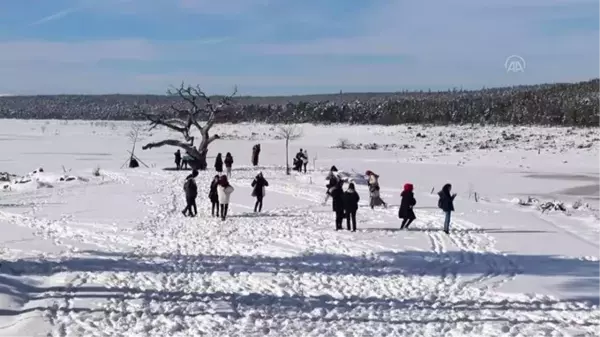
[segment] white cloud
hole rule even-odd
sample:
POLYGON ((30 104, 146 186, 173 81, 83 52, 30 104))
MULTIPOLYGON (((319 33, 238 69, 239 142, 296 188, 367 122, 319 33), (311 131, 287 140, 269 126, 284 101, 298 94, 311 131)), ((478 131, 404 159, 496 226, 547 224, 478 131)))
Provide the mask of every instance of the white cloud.
POLYGON ((38 25, 52 21, 59 20, 81 9, 78 7, 72 7, 74 8, 69 8, 61 10, 31 23, 32 26, 38 25))

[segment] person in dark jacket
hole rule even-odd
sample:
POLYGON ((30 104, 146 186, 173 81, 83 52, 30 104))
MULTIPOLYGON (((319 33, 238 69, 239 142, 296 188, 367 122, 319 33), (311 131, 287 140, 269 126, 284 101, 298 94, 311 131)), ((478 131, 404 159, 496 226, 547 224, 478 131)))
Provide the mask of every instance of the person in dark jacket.
POLYGON ((259 162, 259 156, 261 149, 260 144, 257 144, 253 146, 252 151, 252 164, 253 166, 257 166, 259 162))
POLYGON ((213 217, 215 216, 219 217, 220 216, 220 212, 218 194, 217 189, 219 182, 219 175, 215 175, 212 182, 211 183, 209 193, 209 198, 211 202, 211 213, 213 217), (216 211, 216 216, 215 214, 216 211))
POLYGON ((438 192, 439 199, 438 202, 438 207, 442 209, 445 213, 444 228, 444 232, 449 235, 449 230, 451 218, 451 212, 455 211, 453 203, 455 197, 457 193, 451 194, 452 185, 448 183, 443 186, 442 190, 438 192))
POLYGON ((197 215, 197 211, 196 200, 198 190, 197 189, 197 185, 195 179, 198 175, 198 170, 193 170, 191 174, 186 178, 184 185, 184 190, 186 198, 186 207, 182 212, 185 217, 189 214, 189 216, 193 217, 197 215))
POLYGON ((226 168, 226 175, 229 177, 231 177, 232 167, 233 161, 234 163, 233 158, 230 152, 228 152, 225 157, 224 163, 226 168))
POLYGON ((399 210, 398 215, 399 218, 403 219, 401 226, 401 229, 408 229, 409 226, 416 218, 413 208, 416 204, 416 200, 414 197, 413 188, 414 190, 413 184, 407 183, 404 186, 403 192, 401 192, 401 201, 399 210))
POLYGON ((336 230, 342 230, 342 224, 344 217, 344 200, 343 181, 339 180, 336 186, 331 189, 329 193, 332 198, 332 208, 335 213, 335 218, 336 230))
POLYGON ((304 156, 303 151, 301 148, 300 150, 296 155, 293 160, 293 170, 300 172, 302 171, 303 160, 304 156))
POLYGON ((324 201, 321 205, 325 205, 330 196, 331 196, 329 192, 332 188, 336 186, 338 181, 340 180, 340 178, 337 174, 338 170, 335 166, 332 166, 326 178, 328 180, 328 184, 326 186, 327 190, 326 191, 326 195, 324 201))
POLYGON ((215 161, 214 167, 217 173, 221 174, 223 171, 223 162, 221 153, 218 153, 216 158, 215 161))
POLYGON ((358 209, 358 205, 360 198, 357 192, 356 192, 354 183, 350 183, 348 188, 344 194, 344 208, 346 217, 347 225, 347 230, 352 230, 354 233, 356 230, 356 214, 358 209))
POLYGON ((253 188, 252 195, 257 198, 254 208, 254 212, 262 212, 263 200, 265 193, 265 188, 269 185, 267 180, 263 176, 262 172, 259 172, 257 176, 256 176, 251 184, 253 188))
POLYGON ((181 151, 178 149, 175 153, 175 162, 177 170, 180 170, 181 168, 181 162, 182 158, 181 155, 181 151))

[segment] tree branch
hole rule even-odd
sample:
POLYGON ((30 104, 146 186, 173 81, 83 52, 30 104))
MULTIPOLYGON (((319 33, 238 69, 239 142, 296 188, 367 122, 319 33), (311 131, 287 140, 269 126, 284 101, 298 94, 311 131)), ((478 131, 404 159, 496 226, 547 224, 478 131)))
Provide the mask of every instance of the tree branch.
POLYGON ((164 140, 157 142, 149 143, 143 146, 142 149, 145 150, 155 148, 155 147, 170 146, 180 147, 188 152, 193 153, 197 151, 192 145, 182 142, 178 140, 168 139, 169 140, 164 140))

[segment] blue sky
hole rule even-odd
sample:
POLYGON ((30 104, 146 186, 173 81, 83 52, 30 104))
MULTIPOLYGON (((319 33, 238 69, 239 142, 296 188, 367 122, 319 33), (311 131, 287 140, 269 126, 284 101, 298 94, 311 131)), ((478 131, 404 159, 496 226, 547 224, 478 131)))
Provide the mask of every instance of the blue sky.
POLYGON ((599 0, 262 0, 0 0, 0 94, 115 93, 164 93, 169 86, 185 82, 201 85, 208 93, 227 93, 236 84, 243 95, 269 95, 356 91, 394 91, 408 89, 444 89, 453 87, 474 88, 537 83, 579 81, 599 76, 599 0), (526 60, 525 72, 513 73, 504 70, 505 59, 515 54, 526 60))

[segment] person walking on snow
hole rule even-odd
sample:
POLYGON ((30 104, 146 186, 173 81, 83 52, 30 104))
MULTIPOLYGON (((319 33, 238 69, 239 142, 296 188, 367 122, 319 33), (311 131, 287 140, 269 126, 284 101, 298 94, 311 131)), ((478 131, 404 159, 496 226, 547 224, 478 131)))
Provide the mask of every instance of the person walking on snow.
POLYGON ((196 204, 197 190, 197 185, 194 178, 198 176, 198 170, 193 170, 191 174, 186 178, 184 185, 184 190, 186 198, 186 207, 182 212, 184 216, 187 216, 189 212, 189 216, 193 217, 197 215, 197 208, 196 204))
POLYGON ((449 230, 451 218, 451 212, 455 211, 453 203, 457 193, 451 194, 452 185, 448 183, 443 186, 442 190, 438 192, 439 199, 438 202, 438 207, 443 210, 445 214, 444 227, 444 232, 449 235, 449 230))
POLYGON ((261 212, 263 204, 263 199, 265 195, 265 187, 269 185, 267 180, 263 176, 262 172, 259 172, 257 176, 256 176, 251 184, 253 188, 252 195, 257 198, 254 208, 254 212, 261 212))
POLYGON ((217 189, 218 197, 220 205, 221 217, 222 220, 225 220, 227 215, 230 197, 234 190, 233 186, 230 185, 228 181, 227 176, 221 176, 219 182, 217 189))
POLYGON ((335 219, 336 231, 342 229, 342 224, 344 217, 344 200, 343 181, 339 180, 336 185, 336 186, 330 189, 330 194, 332 198, 332 208, 335 213, 335 219))
POLYGON ((414 197, 413 189, 414 189, 413 185, 407 182, 404 186, 403 192, 401 192, 401 201, 399 210, 398 217, 403 220, 401 225, 401 229, 408 229, 409 226, 416 218, 413 208, 416 204, 416 200, 414 197))
POLYGON ((223 170, 223 162, 221 153, 218 153, 216 158, 215 161, 214 167, 217 173, 222 174, 223 170))
POLYGON ((380 176, 369 170, 365 174, 368 178, 368 184, 370 195, 370 206, 372 210, 376 206, 383 205, 386 209, 388 204, 384 202, 380 196, 380 188, 378 180, 379 177, 380 176))
POLYGON ((348 188, 344 194, 344 208, 346 217, 347 225, 347 230, 351 230, 356 233, 356 214, 358 209, 358 205, 360 198, 357 192, 356 192, 354 183, 350 183, 348 188))
POLYGON ((224 163, 226 168, 226 175, 230 178, 231 176, 233 160, 233 158, 230 152, 228 152, 225 157, 224 163))
POLYGON ((214 218, 216 212, 216 216, 220 216, 219 201, 218 194, 217 190, 219 182, 219 175, 215 175, 211 183, 209 193, 209 198, 211 202, 211 213, 214 218))
POLYGON ((182 158, 181 155, 181 151, 178 149, 175 153, 175 162, 177 170, 180 170, 181 168, 181 162, 182 158))
POLYGON ((309 158, 308 160, 308 154, 306 149, 304 149, 302 153, 302 161, 303 169, 304 173, 307 173, 307 166, 309 158))

